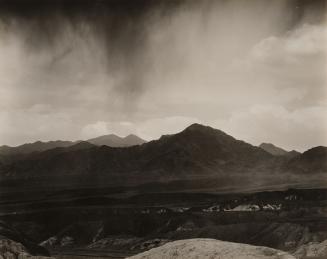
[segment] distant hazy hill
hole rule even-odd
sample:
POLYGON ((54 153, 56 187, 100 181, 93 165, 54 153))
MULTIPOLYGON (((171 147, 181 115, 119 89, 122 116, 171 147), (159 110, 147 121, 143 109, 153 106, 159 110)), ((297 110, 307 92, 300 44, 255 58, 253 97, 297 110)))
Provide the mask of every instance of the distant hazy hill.
POLYGON ((259 147, 263 149, 269 153, 273 155, 286 155, 288 152, 285 150, 270 143, 261 143, 259 147))
POLYGON ((293 157, 299 155, 300 153, 294 150, 290 151, 287 151, 270 143, 263 143, 258 146, 267 152, 275 156, 286 156, 293 157))
POLYGON ((135 135, 131 134, 125 137, 120 137, 116 135, 112 134, 108 134, 110 135, 106 135, 90 139, 86 141, 90 143, 99 146, 104 145, 112 147, 126 147, 135 145, 139 145, 145 143, 146 141, 142 139, 135 135))
POLYGON ((46 150, 59 147, 67 147, 75 144, 78 142, 56 140, 58 141, 52 141, 46 142, 38 141, 33 143, 29 143, 14 147, 6 146, 7 145, 1 146, 0 147, 0 155, 4 155, 25 154, 35 152, 45 151, 46 150))
POLYGON ((177 134, 171 135, 140 145, 122 148, 114 148, 106 146, 97 146, 87 143, 81 148, 76 147, 58 148, 35 154, 31 154, 23 159, 0 165, 0 173, 2 181, 23 179, 45 184, 48 182, 52 185, 65 185, 78 187, 84 185, 139 186, 147 184, 142 190, 149 188, 154 191, 160 191, 160 188, 182 191, 188 189, 214 190, 219 191, 231 189, 252 189, 289 184, 305 184, 314 181, 321 183, 321 177, 327 173, 326 160, 327 147, 316 147, 293 158, 286 156, 274 156, 260 148, 234 138, 219 130, 198 124, 194 124, 177 134))
MULTIPOLYGON (((0 146, 0 155, 6 155, 4 156, 13 155, 22 155, 34 152, 40 152, 52 149, 57 148, 67 147, 75 145, 81 142, 84 142, 84 144, 75 146, 75 150, 79 147, 85 148, 85 141, 64 141, 58 140, 56 141, 50 141, 46 142, 38 141, 33 143, 29 143, 14 147, 3 145, 5 146, 0 146)), ((125 147, 142 144, 146 142, 146 141, 140 138, 135 135, 129 135, 123 138, 115 135, 114 134, 110 134, 87 140, 88 143, 99 146, 106 145, 112 147, 125 147)))

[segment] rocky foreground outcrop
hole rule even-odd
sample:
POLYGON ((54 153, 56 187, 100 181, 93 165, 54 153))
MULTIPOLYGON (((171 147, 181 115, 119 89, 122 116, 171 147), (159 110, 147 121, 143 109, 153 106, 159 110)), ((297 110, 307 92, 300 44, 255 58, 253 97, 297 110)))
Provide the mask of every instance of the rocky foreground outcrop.
POLYGON ((27 239, 24 234, 20 232, 7 223, 0 220, 0 259, 23 259, 27 258, 32 259, 40 259, 51 258, 46 256, 49 255, 48 251, 44 248, 35 244, 27 239))
POLYGON ((161 246, 128 258, 131 259, 176 259, 174 258, 183 259, 193 259, 197 258, 206 259, 267 259, 296 259, 293 256, 285 252, 270 248, 258 246, 255 246, 237 243, 227 242, 211 239, 190 239, 186 240, 182 240, 171 242, 161 246))
POLYGON ((0 238, 0 259, 51 259, 50 257, 38 256, 33 256, 27 251, 26 247, 19 243, 9 239, 4 238, 0 238))

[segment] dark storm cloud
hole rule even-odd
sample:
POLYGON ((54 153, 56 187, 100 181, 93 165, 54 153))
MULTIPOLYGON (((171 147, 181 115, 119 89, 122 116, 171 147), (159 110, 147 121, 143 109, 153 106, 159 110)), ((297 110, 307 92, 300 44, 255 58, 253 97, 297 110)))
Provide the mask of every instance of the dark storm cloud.
POLYGON ((51 49, 56 45, 67 26, 71 26, 76 33, 86 37, 95 37, 104 44, 103 46, 106 53, 112 64, 119 64, 121 59, 125 61, 134 57, 144 47, 149 19, 155 10, 160 10, 162 15, 171 11, 178 6, 176 1, 162 1, 136 0, 132 1, 122 0, 95 1, 89 0, 73 0, 17 1, 0 1, 0 12, 2 20, 10 28, 10 26, 18 26, 19 32, 24 35, 25 43, 32 50, 37 51, 41 48, 51 49))
MULTIPOLYGON (((62 35, 68 25, 76 33, 85 39, 92 37, 101 42, 102 49, 107 57, 108 67, 111 71, 123 68, 132 73, 132 81, 135 81, 138 73, 131 72, 137 70, 139 61, 143 57, 144 51, 147 47, 148 30, 152 23, 174 15, 175 10, 197 9, 203 12, 209 11, 219 1, 211 0, 198 1, 193 0, 114 0, 17 0, 0 0, 0 15, 2 22, 8 26, 8 30, 13 28, 21 34, 26 45, 31 51, 39 51, 43 49, 50 51, 61 43, 62 35)), ((288 14, 281 17, 284 30, 288 30, 295 26, 306 17, 306 21, 317 22, 323 20, 326 1, 322 0, 291 0, 274 2, 285 2, 288 7, 288 14)), ((54 61, 69 52, 69 49, 65 49, 54 57, 54 61)), ((237 3, 237 1, 231 1, 224 0, 219 3, 225 5, 231 2, 237 3)), ((250 1, 243 7, 250 6, 257 1, 250 1)), ((242 6, 242 1, 238 1, 242 6)))
POLYGON ((148 25, 153 15, 165 16, 179 6, 180 1, 137 0, 130 1, 122 0, 93 1, 89 0, 73 0, 17 1, 0 1, 0 11, 1 19, 8 30, 15 30, 21 36, 28 51, 33 52, 47 51, 54 52, 50 66, 68 55, 74 46, 73 44, 64 47, 59 52, 53 50, 60 48, 68 26, 73 31, 69 33, 74 33, 86 41, 91 38, 97 41, 105 59, 105 63, 109 74, 124 73, 125 80, 117 85, 115 89, 130 101, 137 97, 144 90, 142 80, 144 68, 150 65, 144 58, 144 52, 147 42, 148 25))
MULTIPOLYGON (((93 35, 105 43, 105 50, 109 57, 114 56, 125 59, 132 57, 144 46, 148 26, 151 21, 154 22, 150 18, 153 13, 160 14, 157 19, 172 15, 176 9, 188 9, 197 8, 203 12, 215 5, 218 1, 212 0, 202 0, 202 1, 190 0, 108 0, 0 0, 0 13, 2 21, 9 26, 13 23, 17 23, 21 29, 21 33, 26 35, 26 44, 33 49, 38 50, 41 48, 50 48, 57 44, 57 40, 60 35, 67 25, 72 26, 77 32, 81 34, 90 32, 85 31, 85 25, 91 26, 93 35)), ((324 18, 326 5, 326 0, 292 0, 284 1, 278 0, 277 2, 285 2, 285 5, 289 6, 288 15, 281 18, 287 29, 295 26, 306 17, 306 21, 313 22, 319 22, 324 18)), ((223 0, 218 2, 225 4, 236 1, 223 0)), ((258 1, 249 0, 246 5, 251 6, 251 4, 258 1)), ((242 1, 238 1, 241 5, 242 1)))

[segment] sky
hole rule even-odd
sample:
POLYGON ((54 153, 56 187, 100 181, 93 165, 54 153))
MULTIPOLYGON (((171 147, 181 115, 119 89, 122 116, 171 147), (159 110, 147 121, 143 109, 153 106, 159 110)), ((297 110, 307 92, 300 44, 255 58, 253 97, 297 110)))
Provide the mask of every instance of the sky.
POLYGON ((326 1, 316 0, 277 0, 273 1, 253 0, 178 0, 174 1, 154 0, 94 0, 52 0, 10 1, 0 0, 0 145, 17 145, 38 140, 81 140, 112 133, 122 136, 135 134, 147 140, 159 138, 163 134, 177 133, 192 123, 201 123, 222 130, 238 139, 257 145, 263 142, 269 142, 286 149, 303 151, 318 145, 327 145, 327 42, 326 1))

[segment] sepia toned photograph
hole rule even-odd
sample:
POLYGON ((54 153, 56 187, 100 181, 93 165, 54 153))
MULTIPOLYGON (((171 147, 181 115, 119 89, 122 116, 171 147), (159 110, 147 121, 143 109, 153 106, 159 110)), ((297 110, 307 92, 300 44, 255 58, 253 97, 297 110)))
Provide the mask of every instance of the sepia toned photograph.
POLYGON ((0 0, 0 259, 295 259, 327 259, 327 0, 0 0))

